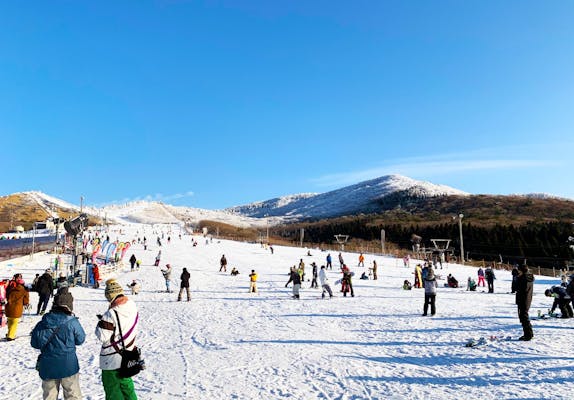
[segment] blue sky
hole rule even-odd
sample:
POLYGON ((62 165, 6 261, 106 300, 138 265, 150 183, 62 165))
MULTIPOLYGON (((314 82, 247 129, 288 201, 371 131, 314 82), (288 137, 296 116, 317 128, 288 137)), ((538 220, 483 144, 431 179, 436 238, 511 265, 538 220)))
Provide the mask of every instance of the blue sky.
POLYGON ((215 209, 301 192, 323 192, 394 172, 471 192, 501 194, 543 192, 573 198, 572 157, 574 149, 574 2, 564 1, 162 1, 52 1, 2 2, 0 8, 0 125, 2 177, 0 195, 35 189, 77 204, 82 195, 86 204, 99 205, 148 198, 179 205, 215 209))

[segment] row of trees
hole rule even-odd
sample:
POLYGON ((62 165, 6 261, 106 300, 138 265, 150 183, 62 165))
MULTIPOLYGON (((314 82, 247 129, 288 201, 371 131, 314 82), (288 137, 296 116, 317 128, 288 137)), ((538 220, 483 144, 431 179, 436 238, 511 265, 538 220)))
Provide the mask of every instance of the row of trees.
MULTIPOLYGON (((572 223, 562 222, 537 223, 531 222, 519 226, 509 225, 478 226, 468 222, 462 226, 466 258, 493 261, 502 261, 506 263, 526 263, 546 267, 564 267, 572 258, 572 251, 568 237, 574 236, 572 223)), ((284 227, 277 233, 286 239, 297 240, 301 226, 305 228, 305 241, 316 243, 333 243, 335 234, 348 234, 351 238, 369 241, 379 241, 381 237, 381 228, 385 230, 386 241, 394 243, 406 251, 412 248, 411 235, 415 234, 423 238, 422 246, 432 247, 431 239, 452 239, 451 246, 455 247, 457 254, 460 248, 458 223, 446 223, 431 225, 407 224, 392 224, 388 225, 374 224, 364 219, 356 218, 351 220, 330 223, 300 224, 284 227)))

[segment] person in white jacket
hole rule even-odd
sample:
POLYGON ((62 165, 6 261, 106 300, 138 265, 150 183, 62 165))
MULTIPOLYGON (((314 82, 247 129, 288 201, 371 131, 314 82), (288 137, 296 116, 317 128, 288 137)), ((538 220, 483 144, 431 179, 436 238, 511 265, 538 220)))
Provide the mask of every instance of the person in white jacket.
POLYGON ((325 298, 325 292, 327 292, 328 293, 330 298, 334 297, 332 291, 328 282, 328 278, 326 274, 325 266, 322 265, 319 274, 319 278, 321 283, 322 289, 322 298, 325 298))
POLYGON ((437 282, 432 268, 429 268, 426 276, 424 280, 425 297, 424 310, 422 316, 427 316, 428 309, 429 303, 431 308, 431 316, 434 316, 436 312, 435 303, 436 296, 437 290, 437 282))
POLYGON ((123 343, 126 349, 131 350, 135 347, 135 341, 138 329, 138 311, 135 303, 125 295, 121 285, 115 279, 111 279, 106 282, 105 295, 110 304, 108 310, 102 315, 98 315, 99 321, 95 330, 95 334, 102 343, 99 362, 102 373, 102 381, 107 399, 137 400, 132 378, 121 378, 118 371, 121 365, 121 359, 122 339, 119 332, 120 326, 123 336, 123 343))

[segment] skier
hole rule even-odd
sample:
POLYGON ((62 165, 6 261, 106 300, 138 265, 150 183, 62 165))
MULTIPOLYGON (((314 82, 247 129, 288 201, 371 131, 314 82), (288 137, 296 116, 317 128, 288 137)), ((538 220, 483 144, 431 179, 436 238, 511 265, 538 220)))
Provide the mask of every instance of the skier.
POLYGON ((66 287, 62 287, 55 296, 52 308, 33 329, 31 335, 31 347, 41 350, 37 366, 42 383, 43 400, 57 399, 61 385, 63 389, 64 400, 80 400, 82 396, 79 381, 79 364, 76 352, 76 346, 83 344, 85 340, 85 333, 77 317, 73 316, 73 298, 66 287))
POLYGON ((530 271, 526 265, 522 265, 517 268, 518 274, 516 278, 515 288, 516 292, 516 302, 519 319, 523 329, 523 336, 519 338, 519 340, 528 341, 533 338, 533 331, 528 312, 532 301, 534 276, 530 271))
POLYGON ((258 276, 254 269, 253 271, 252 269, 250 276, 249 274, 250 280, 250 287, 249 292, 252 293, 256 293, 257 291, 256 283, 257 281, 258 276))
POLYGON ((189 284, 190 274, 185 267, 184 269, 183 267, 183 271, 180 277, 181 283, 177 301, 181 301, 184 289, 185 289, 187 296, 187 300, 189 303, 190 299, 190 293, 189 284))
POLYGON ((492 266, 488 266, 485 271, 485 277, 488 284, 488 293, 494 293, 494 281, 496 278, 494 272, 491 267, 492 266))
POLYGON ((554 286, 549 289, 546 289, 545 294, 548 297, 554 297, 554 301, 551 309, 549 314, 553 314, 557 306, 561 309, 561 318, 569 318, 573 317, 573 310, 570 304, 571 299, 566 290, 563 286, 554 286))
POLYGON ((435 316, 436 310, 435 304, 437 289, 437 282, 432 268, 429 268, 425 280, 424 289, 425 287, 425 300, 424 305, 423 316, 427 316, 428 309, 429 303, 431 308, 431 316, 435 316))
POLYGON ((162 269, 161 271, 163 276, 165 280, 166 287, 166 291, 167 293, 171 293, 170 289, 171 275, 172 272, 170 264, 166 264, 166 269, 164 270, 162 269))
POLYGON ((37 308, 37 315, 42 315, 45 313, 50 297, 52 297, 54 290, 54 284, 50 269, 49 268, 45 270, 45 273, 40 276, 36 284, 36 291, 38 292, 39 300, 37 308))
POLYGON ((114 278, 106 281, 105 296, 110 304, 106 312, 102 315, 98 315, 99 320, 95 332, 96 336, 102 343, 99 360, 100 367, 102 371, 102 378, 106 399, 114 399, 137 400, 132 378, 123 378, 118 375, 122 360, 119 350, 123 347, 128 350, 132 350, 136 347, 135 342, 138 329, 138 311, 134 302, 126 296, 120 284, 114 278), (119 335, 121 330, 123 338, 119 335))
POLYGON ((5 309, 5 313, 7 318, 8 328, 6 336, 6 341, 11 341, 15 339, 19 322, 23 314, 24 308, 28 308, 29 302, 29 294, 24 285, 24 281, 22 278, 22 274, 17 273, 9 283, 7 290, 7 303, 5 309))
POLYGON ((477 271, 478 279, 478 286, 486 287, 485 280, 484 275, 484 271, 481 266, 477 271), (482 286, 481 284, 482 282, 482 286))
POLYGON ((317 266, 315 262, 312 262, 311 264, 313 268, 312 271, 312 277, 311 288, 318 288, 317 277, 317 266))
POLYGON ((226 272, 227 263, 227 259, 226 258, 223 254, 220 260, 220 268, 219 272, 223 271, 226 272))
POLYGON ((300 292, 301 282, 301 277, 299 273, 297 271, 295 266, 294 265, 291 269, 289 281, 285 284, 285 287, 287 287, 289 283, 293 282, 293 298, 299 299, 300 297, 299 290, 300 292))
POLYGON ((137 261, 135 254, 132 254, 129 260, 131 267, 131 271, 133 271, 136 263, 137 261))
POLYGON ((332 271, 332 258, 329 252, 328 255, 326 257, 326 267, 327 269, 331 269, 332 271))
POLYGON ((327 274, 326 276, 326 271, 325 266, 321 266, 321 268, 319 272, 319 278, 321 283, 322 289, 322 298, 325 298, 325 292, 329 293, 329 298, 333 298, 333 294, 329 284, 327 274))

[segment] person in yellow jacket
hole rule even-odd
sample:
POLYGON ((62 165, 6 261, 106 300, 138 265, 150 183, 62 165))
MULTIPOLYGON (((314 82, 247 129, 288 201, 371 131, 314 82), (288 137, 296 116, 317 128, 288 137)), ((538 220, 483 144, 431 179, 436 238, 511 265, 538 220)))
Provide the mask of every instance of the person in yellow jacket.
POLYGON ((256 272, 253 270, 252 269, 250 276, 249 274, 250 280, 250 288, 249 292, 252 293, 256 293, 257 291, 256 283, 257 281, 258 276, 256 272))

